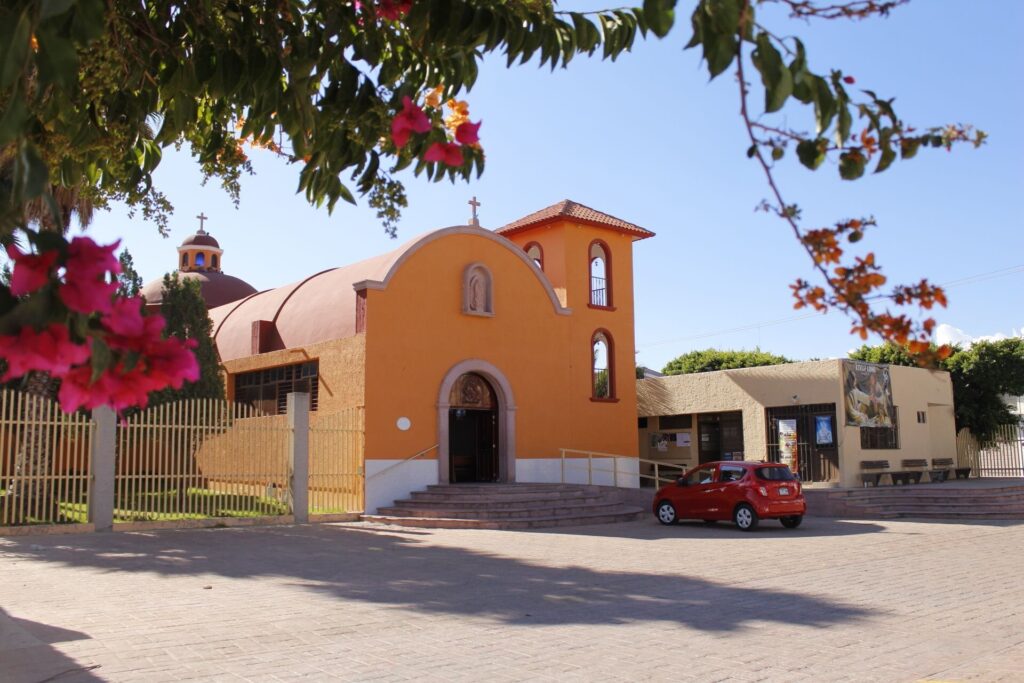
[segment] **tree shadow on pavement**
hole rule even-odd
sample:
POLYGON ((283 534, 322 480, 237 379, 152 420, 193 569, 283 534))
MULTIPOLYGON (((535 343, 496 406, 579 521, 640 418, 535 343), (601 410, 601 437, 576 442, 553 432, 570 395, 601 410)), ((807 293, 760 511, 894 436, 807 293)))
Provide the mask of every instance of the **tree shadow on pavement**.
POLYGON ((67 681, 96 681, 103 680, 90 672, 91 667, 80 664, 57 650, 52 644, 89 638, 86 634, 11 616, 0 607, 0 681, 7 683, 33 682, 54 680, 67 681))
MULTIPOLYGON (((542 564, 509 556, 437 543, 428 533, 363 525, 320 525, 310 526, 219 529, 100 534, 3 540, 3 556, 118 573, 156 573, 170 577, 202 575, 204 583, 218 576, 230 579, 272 578, 342 603, 355 601, 411 611, 481 618, 514 625, 617 624, 662 621, 705 631, 730 632, 767 622, 823 627, 869 617, 868 610, 804 594, 713 581, 688 574, 686 558, 678 558, 674 565, 649 572, 599 570, 584 566, 559 566, 556 560, 542 564)), ((525 537, 509 533, 509 544, 525 537)))
POLYGON ((658 540, 676 538, 705 540, 710 542, 743 538, 775 539, 848 536, 875 533, 884 533, 890 531, 878 520, 845 520, 806 517, 798 529, 786 529, 776 520, 762 520, 757 528, 749 532, 742 531, 730 522, 717 522, 709 525, 701 521, 682 521, 673 525, 661 525, 650 515, 633 522, 601 525, 526 530, 536 533, 551 533, 587 536, 600 536, 641 540, 658 540))

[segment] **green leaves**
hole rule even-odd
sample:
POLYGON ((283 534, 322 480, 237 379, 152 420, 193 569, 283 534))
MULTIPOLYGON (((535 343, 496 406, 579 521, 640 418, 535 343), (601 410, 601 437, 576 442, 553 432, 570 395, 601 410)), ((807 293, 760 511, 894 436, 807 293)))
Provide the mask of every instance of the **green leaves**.
POLYGON ((854 180, 859 178, 864 174, 866 163, 866 157, 857 149, 841 153, 839 166, 840 176, 845 180, 854 180))
MULTIPOLYGON (((711 80, 731 65, 737 54, 739 45, 740 17, 744 3, 740 0, 701 0, 690 17, 694 35, 686 46, 687 49, 701 45, 711 80)), ((748 8, 751 23, 753 18, 753 8, 748 8)))
POLYGON ((827 141, 823 139, 819 138, 814 140, 806 139, 800 141, 797 146, 797 155, 800 162, 806 167, 811 170, 815 170, 826 160, 827 141))
POLYGON ((31 23, 27 7, 18 15, 10 10, 0 10, 0 88, 7 89, 22 72, 25 66, 29 52, 31 35, 31 23))
POLYGON ((771 113, 781 109, 787 98, 792 94, 794 85, 792 74, 783 62, 780 54, 773 44, 767 33, 761 32, 757 35, 756 42, 757 46, 752 55, 753 63, 760 73, 765 89, 765 113, 771 113))
POLYGON ((675 0, 644 0, 643 11, 643 15, 650 30, 659 38, 666 36, 671 29, 675 19, 675 0))

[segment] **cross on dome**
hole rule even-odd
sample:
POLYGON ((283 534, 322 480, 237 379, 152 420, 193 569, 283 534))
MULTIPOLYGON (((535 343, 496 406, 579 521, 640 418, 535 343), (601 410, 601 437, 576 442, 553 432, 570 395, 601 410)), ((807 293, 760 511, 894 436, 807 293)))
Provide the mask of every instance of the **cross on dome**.
POLYGON ((200 222, 200 227, 197 233, 201 235, 206 233, 204 229, 204 221, 209 218, 202 212, 195 217, 198 218, 200 222))
POLYGON ((477 227, 481 226, 478 218, 477 209, 481 204, 474 195, 471 200, 467 202, 472 208, 472 214, 470 224, 477 227))

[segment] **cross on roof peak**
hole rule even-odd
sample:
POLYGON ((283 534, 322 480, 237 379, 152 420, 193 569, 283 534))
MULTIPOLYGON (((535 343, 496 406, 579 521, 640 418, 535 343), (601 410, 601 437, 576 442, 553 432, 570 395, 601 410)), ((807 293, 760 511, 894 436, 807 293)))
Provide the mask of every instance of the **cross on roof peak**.
POLYGON ((204 227, 204 221, 209 218, 202 212, 195 217, 198 218, 200 222, 200 226, 197 234, 206 234, 204 227))
POLYGON ((471 200, 467 202, 472 208, 472 215, 470 221, 470 225, 478 227, 480 226, 479 217, 478 219, 477 209, 481 204, 474 195, 471 200))

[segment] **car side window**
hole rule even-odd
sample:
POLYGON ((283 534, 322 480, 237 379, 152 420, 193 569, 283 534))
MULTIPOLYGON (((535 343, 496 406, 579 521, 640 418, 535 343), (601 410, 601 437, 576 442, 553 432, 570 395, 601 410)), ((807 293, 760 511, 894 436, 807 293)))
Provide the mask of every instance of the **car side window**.
POLYGON ((742 479, 745 473, 745 469, 741 467, 723 465, 720 470, 719 477, 719 483, 726 483, 738 481, 742 479))
POLYGON ((709 467, 702 467, 690 473, 688 477, 688 485, 696 485, 710 483, 713 481, 715 469, 713 465, 709 467))

